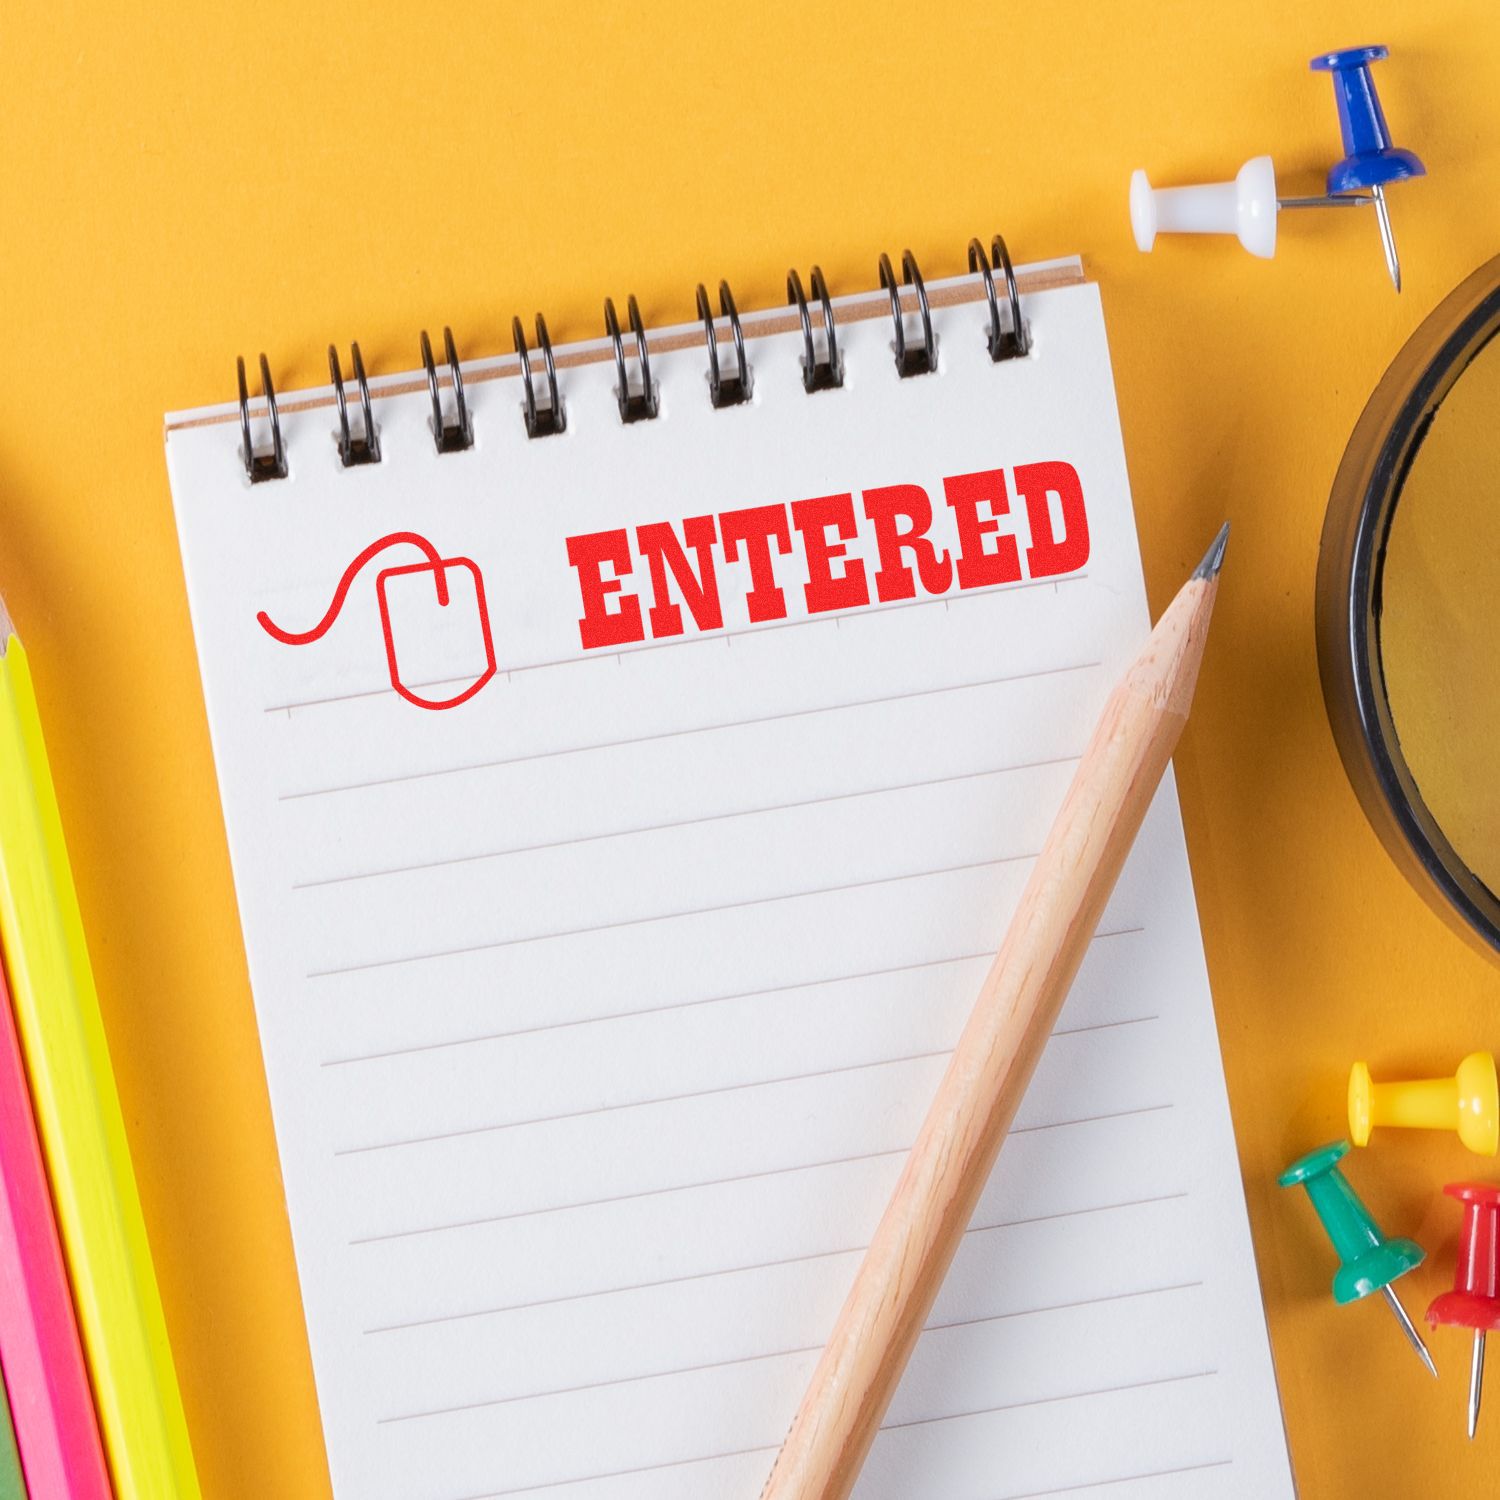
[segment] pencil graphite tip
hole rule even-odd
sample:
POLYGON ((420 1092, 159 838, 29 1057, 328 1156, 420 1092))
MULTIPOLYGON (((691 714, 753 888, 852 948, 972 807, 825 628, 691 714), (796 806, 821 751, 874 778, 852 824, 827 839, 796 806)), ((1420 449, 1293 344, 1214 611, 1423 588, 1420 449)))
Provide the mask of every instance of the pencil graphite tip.
POLYGON ((1217 534, 1204 557, 1193 572, 1192 577, 1199 579, 1215 579, 1221 570, 1230 528, 1227 520, 1217 534))

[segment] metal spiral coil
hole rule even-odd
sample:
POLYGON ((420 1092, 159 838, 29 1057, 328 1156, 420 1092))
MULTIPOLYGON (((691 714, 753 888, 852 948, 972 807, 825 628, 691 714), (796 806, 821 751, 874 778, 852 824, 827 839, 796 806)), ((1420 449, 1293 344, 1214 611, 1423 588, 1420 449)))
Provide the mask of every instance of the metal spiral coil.
POLYGON ((716 327, 705 286, 700 282, 696 294, 698 313, 704 324, 709 363, 710 396, 712 405, 717 409, 743 403, 749 399, 751 391, 751 375, 746 353, 743 331, 732 293, 726 280, 719 282, 719 295, 721 315, 728 318, 735 348, 736 370, 726 377, 721 368, 716 327))
POLYGON ((454 393, 455 419, 452 423, 445 421, 438 377, 429 336, 425 328, 420 335, 420 352, 427 379, 432 407, 431 427, 437 452, 443 454, 469 450, 473 444, 472 422, 465 394, 461 367, 451 329, 445 325, 443 332, 446 359, 450 381, 454 393))
MULTIPOLYGON (((938 351, 926 286, 912 250, 903 253, 899 281, 889 254, 879 256, 879 280, 890 301, 894 360, 902 379, 936 371, 938 351), (914 293, 921 341, 908 339, 902 291, 914 293)), ((843 387, 845 371, 833 301, 821 266, 813 265, 806 288, 795 267, 786 273, 787 305, 796 308, 804 346, 798 361, 804 389, 809 394, 843 387)), ((995 234, 987 250, 980 237, 968 241, 968 272, 980 278, 988 314, 984 335, 991 359, 997 363, 1024 357, 1031 353, 1031 334, 1024 318, 1015 271, 1004 238, 995 234)), ((696 286, 697 313, 703 322, 710 401, 716 410, 748 403, 754 382, 744 329, 728 281, 718 282, 719 314, 714 314, 706 285, 696 286), (726 320, 733 346, 732 361, 721 337, 726 320)), ((660 412, 660 390, 651 370, 649 341, 635 295, 627 298, 629 350, 612 298, 604 301, 605 328, 614 360, 619 418, 626 424, 655 418, 660 412)), ((535 315, 535 346, 529 345, 520 317, 512 318, 512 336, 523 388, 525 430, 532 439, 567 431, 564 397, 546 323, 541 313, 535 315), (533 368, 533 350, 541 352, 541 369, 533 368)), ((445 326, 442 339, 453 401, 445 414, 440 375, 428 332, 420 332, 421 358, 432 406, 430 429, 438 454, 466 451, 475 445, 474 420, 452 331, 445 326)), ((337 447, 345 467, 380 462, 382 452, 369 383, 358 343, 349 348, 362 421, 352 423, 342 367, 335 346, 328 346, 329 367, 338 416, 337 447)), ((288 477, 288 464, 276 396, 266 355, 259 355, 261 390, 270 437, 270 451, 255 450, 245 360, 236 360, 242 464, 251 484, 288 477)))
POLYGON ((900 292, 889 256, 883 253, 879 260, 880 283, 889 293, 895 337, 893 346, 898 374, 903 378, 934 372, 937 367, 937 353, 925 285, 913 253, 909 248, 903 252, 902 265, 905 283, 915 289, 923 335, 922 344, 909 347, 906 338, 900 292))
POLYGON ((605 298, 604 308, 607 337, 611 339, 619 384, 616 392, 621 422, 626 424, 656 418, 659 410, 657 392, 651 377, 648 344, 636 297, 631 293, 627 303, 628 320, 635 340, 637 361, 641 375, 641 391, 632 393, 629 383, 623 340, 612 298, 605 298))
POLYGON ((287 478, 288 471, 278 409, 267 356, 261 352, 259 359, 262 395, 265 401, 272 440, 272 451, 268 454, 257 454, 253 446, 245 365, 243 357, 237 357, 238 400, 242 441, 242 457, 248 479, 252 484, 268 480, 287 478))
POLYGON ((820 360, 815 349, 812 318, 799 274, 795 268, 789 270, 787 280, 788 303, 798 308, 804 343, 804 355, 801 361, 804 390, 810 394, 841 387, 843 383, 843 366, 837 343, 836 321, 831 299, 821 267, 815 264, 810 271, 811 290, 821 305, 825 343, 824 357, 820 360))
POLYGON ((377 426, 374 421, 371 395, 358 342, 351 344, 351 358, 363 416, 363 433, 354 437, 351 429, 342 373, 336 348, 332 343, 328 347, 328 362, 338 410, 339 430, 336 436, 341 463, 346 467, 379 462, 381 458, 377 426))
POLYGON ((538 346, 542 355, 548 390, 548 404, 544 407, 538 407, 529 352, 521 320, 518 315, 512 319, 513 342, 523 380, 525 425, 529 437, 534 438, 565 432, 566 422, 551 344, 544 318, 539 312, 534 318, 538 346))
POLYGON ((1029 351, 1029 338, 1021 312, 1019 294, 1013 266, 1003 237, 997 234, 992 239, 991 253, 987 256, 981 241, 976 237, 970 241, 968 253, 970 273, 981 274, 989 308, 990 320, 987 341, 991 357, 996 362, 1023 356, 1029 351), (997 268, 1004 273, 1010 317, 1010 329, 1002 328, 999 304, 994 283, 994 272, 997 268))

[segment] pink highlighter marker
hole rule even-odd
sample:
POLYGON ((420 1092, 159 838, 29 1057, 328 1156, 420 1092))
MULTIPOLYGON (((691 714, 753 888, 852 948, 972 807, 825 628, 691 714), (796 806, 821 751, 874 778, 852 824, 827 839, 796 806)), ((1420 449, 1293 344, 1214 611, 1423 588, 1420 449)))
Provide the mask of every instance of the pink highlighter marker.
POLYGON ((0 1357, 29 1500, 111 1500, 111 1490, 33 1114, 8 988, 0 973, 0 1357))

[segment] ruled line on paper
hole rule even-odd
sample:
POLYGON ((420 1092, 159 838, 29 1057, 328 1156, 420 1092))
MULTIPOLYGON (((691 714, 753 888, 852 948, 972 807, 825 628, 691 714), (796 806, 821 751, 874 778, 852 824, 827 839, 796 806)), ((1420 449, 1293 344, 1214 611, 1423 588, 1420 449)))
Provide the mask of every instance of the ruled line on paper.
MULTIPOLYGON (((509 1214, 492 1214, 441 1224, 421 1224, 413 1229, 387 1230, 379 1235, 361 1235, 344 1242, 349 1245, 382 1245, 394 1239, 413 1239, 522 1220, 556 1214, 572 1214, 580 1209, 609 1208, 617 1203, 633 1203, 641 1199, 660 1199, 674 1193, 695 1193, 706 1188, 728 1188, 746 1182, 759 1182, 767 1178, 786 1178, 804 1172, 821 1172, 832 1167, 850 1167, 862 1161, 876 1161, 905 1156, 910 1146, 898 1146, 887 1151, 864 1151, 842 1157, 829 1157, 819 1161, 797 1161, 785 1167, 764 1167, 756 1172, 741 1172, 727 1178, 704 1178, 694 1182, 674 1182, 665 1188, 644 1188, 636 1193, 617 1193, 603 1199, 583 1199, 573 1203, 553 1203, 542 1208, 517 1209, 509 1214)), ((1101 1022, 1053 1032, 1053 1037, 1078 1037, 1086 1032, 1114 1031, 1122 1026, 1139 1026, 1162 1018, 1158 1016, 1132 1016, 1118 1022, 1101 1022)), ((676 1102, 672 1100, 651 1100, 613 1106, 609 1109, 633 1109, 639 1104, 676 1102)), ((1022 1130, 1047 1130, 1046 1125, 1032 1125, 1022 1130)), ((760 1085, 732 1085, 733 1089, 756 1088, 760 1085)), ((733 1091, 709 1089, 704 1094, 733 1091)), ((790 1082, 772 1078, 771 1083, 790 1082)), ((686 1095, 697 1099, 703 1095, 686 1095)))
POLYGON ((628 1100, 549 1115, 468 1127, 457 1130, 334 1149, 333 1156, 344 1157, 438 1143, 475 1136, 593 1117, 633 1109, 646 1108, 774 1087, 946 1057, 952 1048, 940 1048, 898 1056, 758 1080, 754 1080, 673 1094, 628 1100))
POLYGON ((311 980, 491 951, 521 944, 563 938, 754 907, 944 875, 1031 861, 1037 858, 1037 850, 1021 854, 895 874, 795 891, 781 891, 765 896, 695 908, 687 908, 579 927, 518 936, 456 947, 364 961, 323 970, 309 971, 304 977, 311 980))
MULTIPOLYGON (((659 1370, 545 1390, 526 1392, 447 1407, 391 1415, 375 1419, 377 1427, 512 1405, 561 1396, 567 1396, 676 1376, 697 1374, 777 1359, 797 1357, 817 1352, 824 1346, 814 1344, 659 1370)), ((1020 1308, 998 1313, 924 1324, 923 1333, 934 1333, 989 1325, 1001 1322, 1201 1288, 1205 1282, 1197 1280, 1161 1286, 1150 1286, 1036 1307, 1020 1308)))
MULTIPOLYGON (((374 1244, 463 1230, 646 1199, 791 1175, 905 1155, 909 1146, 806 1162, 591 1199, 385 1232, 350 1238, 346 1243, 352 1245, 374 1244)), ((1052 1035, 1073 1035, 1157 1021, 1160 1016, 1144 1016, 1058 1031, 1052 1035)))
POLYGON ((573 1477, 498 1491, 494 1490, 451 1497, 451 1500, 507 1500, 513 1496, 523 1496, 572 1485, 603 1480, 618 1479, 761 1454, 769 1455, 778 1451, 776 1446, 757 1446, 702 1455, 662 1463, 636 1466, 626 1469, 573 1477))
MULTIPOLYGON (((720 1278, 725 1278, 863 1253, 868 1247, 866 1243, 741 1265, 688 1273, 647 1281, 458 1312, 390 1324, 367 1326, 360 1331, 367 1336, 402 1332, 511 1313, 720 1278)), ((1094 1214, 1120 1211, 1186 1200, 1190 1195, 1186 1189, 1164 1194, 1004 1220, 968 1227, 965 1237, 1094 1214)))
POLYGON ((1072 754, 893 784, 652 823, 403 865, 358 871, 294 882, 290 888, 295 891, 321 888, 367 880, 454 867, 520 855, 568 848, 602 841, 677 830, 731 820, 792 811, 1015 773, 1074 764, 1081 756, 1072 754))
MULTIPOLYGON (((1087 570, 1056 578, 1034 579, 963 591, 952 598, 946 595, 866 606, 837 613, 825 613, 777 622, 723 629, 711 633, 645 642, 617 652, 599 651, 550 659, 501 669, 505 677, 612 658, 623 662, 625 658, 663 650, 717 645, 741 636, 762 635, 786 630, 833 623, 836 627, 846 622, 904 610, 983 599, 996 595, 1013 593, 1086 581, 1087 570)), ((274 714, 394 695, 394 689, 389 686, 266 706, 261 712, 274 714)), ((405 685, 415 692, 472 681, 472 674, 405 685)))
MULTIPOLYGON (((833 1077, 949 1057, 952 1051, 951 1045, 885 1058, 879 1058, 838 1066, 675 1093, 625 1100, 552 1114, 498 1122, 431 1134, 334 1148, 334 1157, 346 1157, 446 1142, 452 1140, 595 1117, 629 1110, 649 1108, 833 1077)), ((1061 1121, 1060 1125, 1082 1123, 1097 1117, 1086 1117, 1080 1120, 1061 1121)), ((1011 1133, 1052 1127, 1014 1127, 1011 1133)))
MULTIPOLYGON (((1219 1370, 1212 1368, 1189 1371, 1107 1387, 1005 1403, 952 1415, 884 1425, 882 1431, 997 1414, 1007 1411, 1095 1398, 1216 1377, 1219 1370)), ((576 1476, 529 1485, 450 1497, 450 1500, 503 1500, 573 1485, 627 1477, 760 1454, 772 1455, 779 1451, 779 1445, 764 1445, 756 1447, 720 1452, 657 1464, 635 1466, 627 1469, 576 1476)))
POLYGON ((883 1424, 881 1431, 893 1431, 963 1420, 1009 1410, 1126 1392, 1137 1389, 1200 1379, 1215 1378, 1219 1372, 1215 1367, 1186 1372, 1173 1376, 1159 1377, 1071 1394, 1036 1398, 975 1408, 959 1412, 883 1424))
POLYGON ((374 1244, 484 1227, 496 1224, 594 1208, 716 1187, 730 1186, 777 1177, 789 1176, 905 1155, 909 1146, 854 1154, 806 1163, 801 1163, 598 1198, 486 1216, 474 1219, 421 1226, 352 1238, 345 1242, 351 1246, 374 1244))
MULTIPOLYGON (((1059 1037, 1084 1034, 1155 1022, 1161 1019, 1159 1012, 1145 1015, 1119 1018, 1067 1027, 1055 1027, 1049 1035, 1059 1037)), ((1104 934, 1100 936, 1109 936, 1115 934, 1104 934)))
POLYGON ((996 1496, 993 1500, 1047 1500, 1047 1497, 1073 1494, 1080 1491, 1097 1489, 1152 1479, 1199 1472, 1233 1465, 1233 1458, 1224 1458, 1064 1485, 1043 1490, 1032 1490, 1024 1492, 1011 1492, 1004 1496, 996 1496))
MULTIPOLYGON (((665 1004, 539 1024, 498 1032, 490 1032, 320 1060, 319 1067, 326 1068, 386 1060, 433 1051, 446 1050, 527 1036, 745 1000, 803 989, 885 976, 994 957, 994 948, 929 960, 804 980, 756 989, 669 1002, 665 1004)), ((1156 1014, 1074 1028, 1055 1028, 1053 1035, 1159 1019, 1156 1014)), ((1089 944, 1117 937, 1141 934, 1146 929, 1141 924, 1097 932, 1089 944)))
POLYGON ((501 1041, 544 1033, 734 1002, 822 986, 874 978, 992 957, 994 950, 982 950, 930 960, 803 980, 745 991, 717 994, 624 1011, 544 1023, 498 1032, 490 1032, 362 1054, 355 1054, 323 1060, 320 1067, 336 1067, 501 1041))
POLYGON ((279 793, 277 801, 286 802, 426 780, 597 751, 624 748, 683 737, 756 726, 979 689, 1100 668, 1102 661, 1094 660, 913 691, 692 726, 613 740, 587 743, 478 762, 472 762, 362 781, 279 793))
POLYGON ((1161 1103, 1145 1105, 1119 1110, 1027 1125, 1011 1126, 1006 1138, 1056 1129, 1071 1128, 1081 1125, 1100 1123, 1170 1110, 1175 1107, 1173 1100, 1161 1103))

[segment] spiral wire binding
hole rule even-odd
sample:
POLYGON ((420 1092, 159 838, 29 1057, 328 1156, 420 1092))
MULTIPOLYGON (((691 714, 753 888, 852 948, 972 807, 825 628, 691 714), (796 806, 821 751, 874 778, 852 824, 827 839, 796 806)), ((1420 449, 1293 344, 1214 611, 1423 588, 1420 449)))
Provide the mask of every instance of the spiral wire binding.
POLYGON ((543 357, 550 403, 542 409, 537 406, 530 356, 521 320, 518 316, 512 319, 513 340, 524 385, 524 418, 528 437, 535 438, 562 433, 566 428, 566 420, 549 336, 544 318, 539 312, 534 319, 538 345, 543 357))
POLYGON ((726 280, 720 280, 719 287, 721 315, 728 318, 736 353, 736 371, 726 377, 721 370, 715 321, 711 313, 708 295, 704 284, 698 284, 696 293, 698 312, 704 324, 709 363, 710 402, 717 409, 747 402, 751 392, 751 373, 747 358, 742 327, 732 293, 726 280))
MULTIPOLYGON (((902 379, 937 370, 937 346, 925 284, 912 251, 902 254, 902 279, 898 282, 890 256, 880 255, 880 287, 889 294, 894 337, 891 346, 902 379), (915 292, 922 342, 908 341, 901 295, 903 285, 915 292)), ((1016 274, 1003 236, 993 236, 988 252, 977 236, 968 242, 968 271, 981 278, 988 309, 987 348, 995 363, 1028 356, 1032 337, 1023 317, 1016 274), (1003 298, 996 284, 997 275, 1004 278, 1003 298)), ((719 317, 715 319, 705 285, 696 288, 697 311, 704 324, 711 404, 718 410, 750 401, 754 378, 740 317, 727 280, 719 281, 719 317), (721 359, 720 320, 727 320, 734 351, 732 368, 721 359)), ((845 375, 834 307, 821 266, 811 267, 808 289, 821 314, 822 343, 800 274, 794 267, 787 274, 787 305, 797 309, 804 344, 800 364, 804 390, 810 394, 842 387, 845 375)), ((618 382, 615 392, 622 424, 651 419, 659 414, 659 388, 651 373, 648 339, 635 295, 627 299, 627 316, 639 385, 632 389, 625 340, 612 298, 605 298, 604 315, 618 382)), ((523 384, 525 428, 532 439, 566 432, 566 411, 545 318, 535 315, 536 348, 542 356, 542 372, 535 371, 520 317, 512 318, 513 339, 523 384), (538 401, 537 373, 546 377, 546 404, 538 401)), ((438 454, 465 451, 474 445, 474 426, 452 331, 444 327, 444 352, 453 398, 453 418, 445 417, 439 376, 428 332, 420 334, 421 356, 432 404, 431 429, 438 454)), ((267 356, 261 353, 258 364, 271 442, 270 451, 255 451, 245 360, 236 359, 242 461, 250 484, 287 477, 289 471, 276 397, 267 356)), ((381 448, 368 379, 359 346, 353 342, 350 353, 363 424, 358 436, 352 428, 342 370, 335 345, 327 349, 338 415, 337 446, 345 467, 380 462, 381 448)))
POLYGON ((988 257, 980 240, 976 237, 970 241, 968 253, 970 272, 981 274, 990 311, 990 325, 987 340, 992 360, 996 362, 1023 356, 1029 351, 1029 338, 1021 312, 1019 294, 1013 266, 1003 237, 997 234, 992 241, 991 253, 988 257), (1002 270, 1005 278, 1010 316, 1010 329, 1003 329, 993 275, 996 268, 1002 270))
POLYGON ((355 379, 358 387, 363 418, 363 434, 358 437, 352 436, 342 373, 336 348, 332 343, 328 347, 329 368, 337 403, 339 426, 337 441, 341 462, 346 467, 379 462, 381 457, 377 427, 374 422, 371 395, 359 346, 356 342, 351 344, 351 357, 355 379))
POLYGON ((831 300, 821 267, 815 264, 811 269, 810 281, 813 294, 821 303, 825 341, 824 359, 818 360, 814 343, 812 318, 799 273, 794 267, 787 273, 787 303, 797 307, 802 328, 805 352, 801 362, 804 389, 809 394, 842 387, 843 381, 843 367, 837 344, 836 321, 831 300))
POLYGON ((903 378, 934 372, 937 367, 937 354, 925 285, 913 253, 908 249, 903 252, 902 263, 904 281, 915 289, 924 338, 920 346, 909 346, 906 339, 900 293, 889 256, 883 253, 879 259, 880 285, 889 292, 895 337, 893 346, 898 373, 903 378))
POLYGON ((278 409, 267 356, 261 352, 259 359, 262 393, 266 406, 273 447, 269 454, 257 454, 253 446, 250 421, 248 392, 244 359, 237 356, 238 397, 242 440, 242 456, 248 480, 253 484, 267 480, 287 478, 288 470, 278 409))
POLYGON ((441 454, 465 451, 473 446, 472 421, 465 394, 461 367, 451 329, 445 325, 443 332, 446 359, 455 400, 455 421, 450 424, 444 420, 439 381, 429 336, 425 328, 420 335, 420 352, 427 379, 432 407, 431 427, 437 452, 441 454))
POLYGON ((657 417, 659 408, 656 389, 651 378, 647 340, 636 297, 631 293, 627 304, 628 318, 635 341, 642 388, 638 394, 630 390, 622 335, 612 299, 606 297, 604 306, 607 335, 612 341, 619 386, 616 391, 621 421, 626 424, 657 417))

